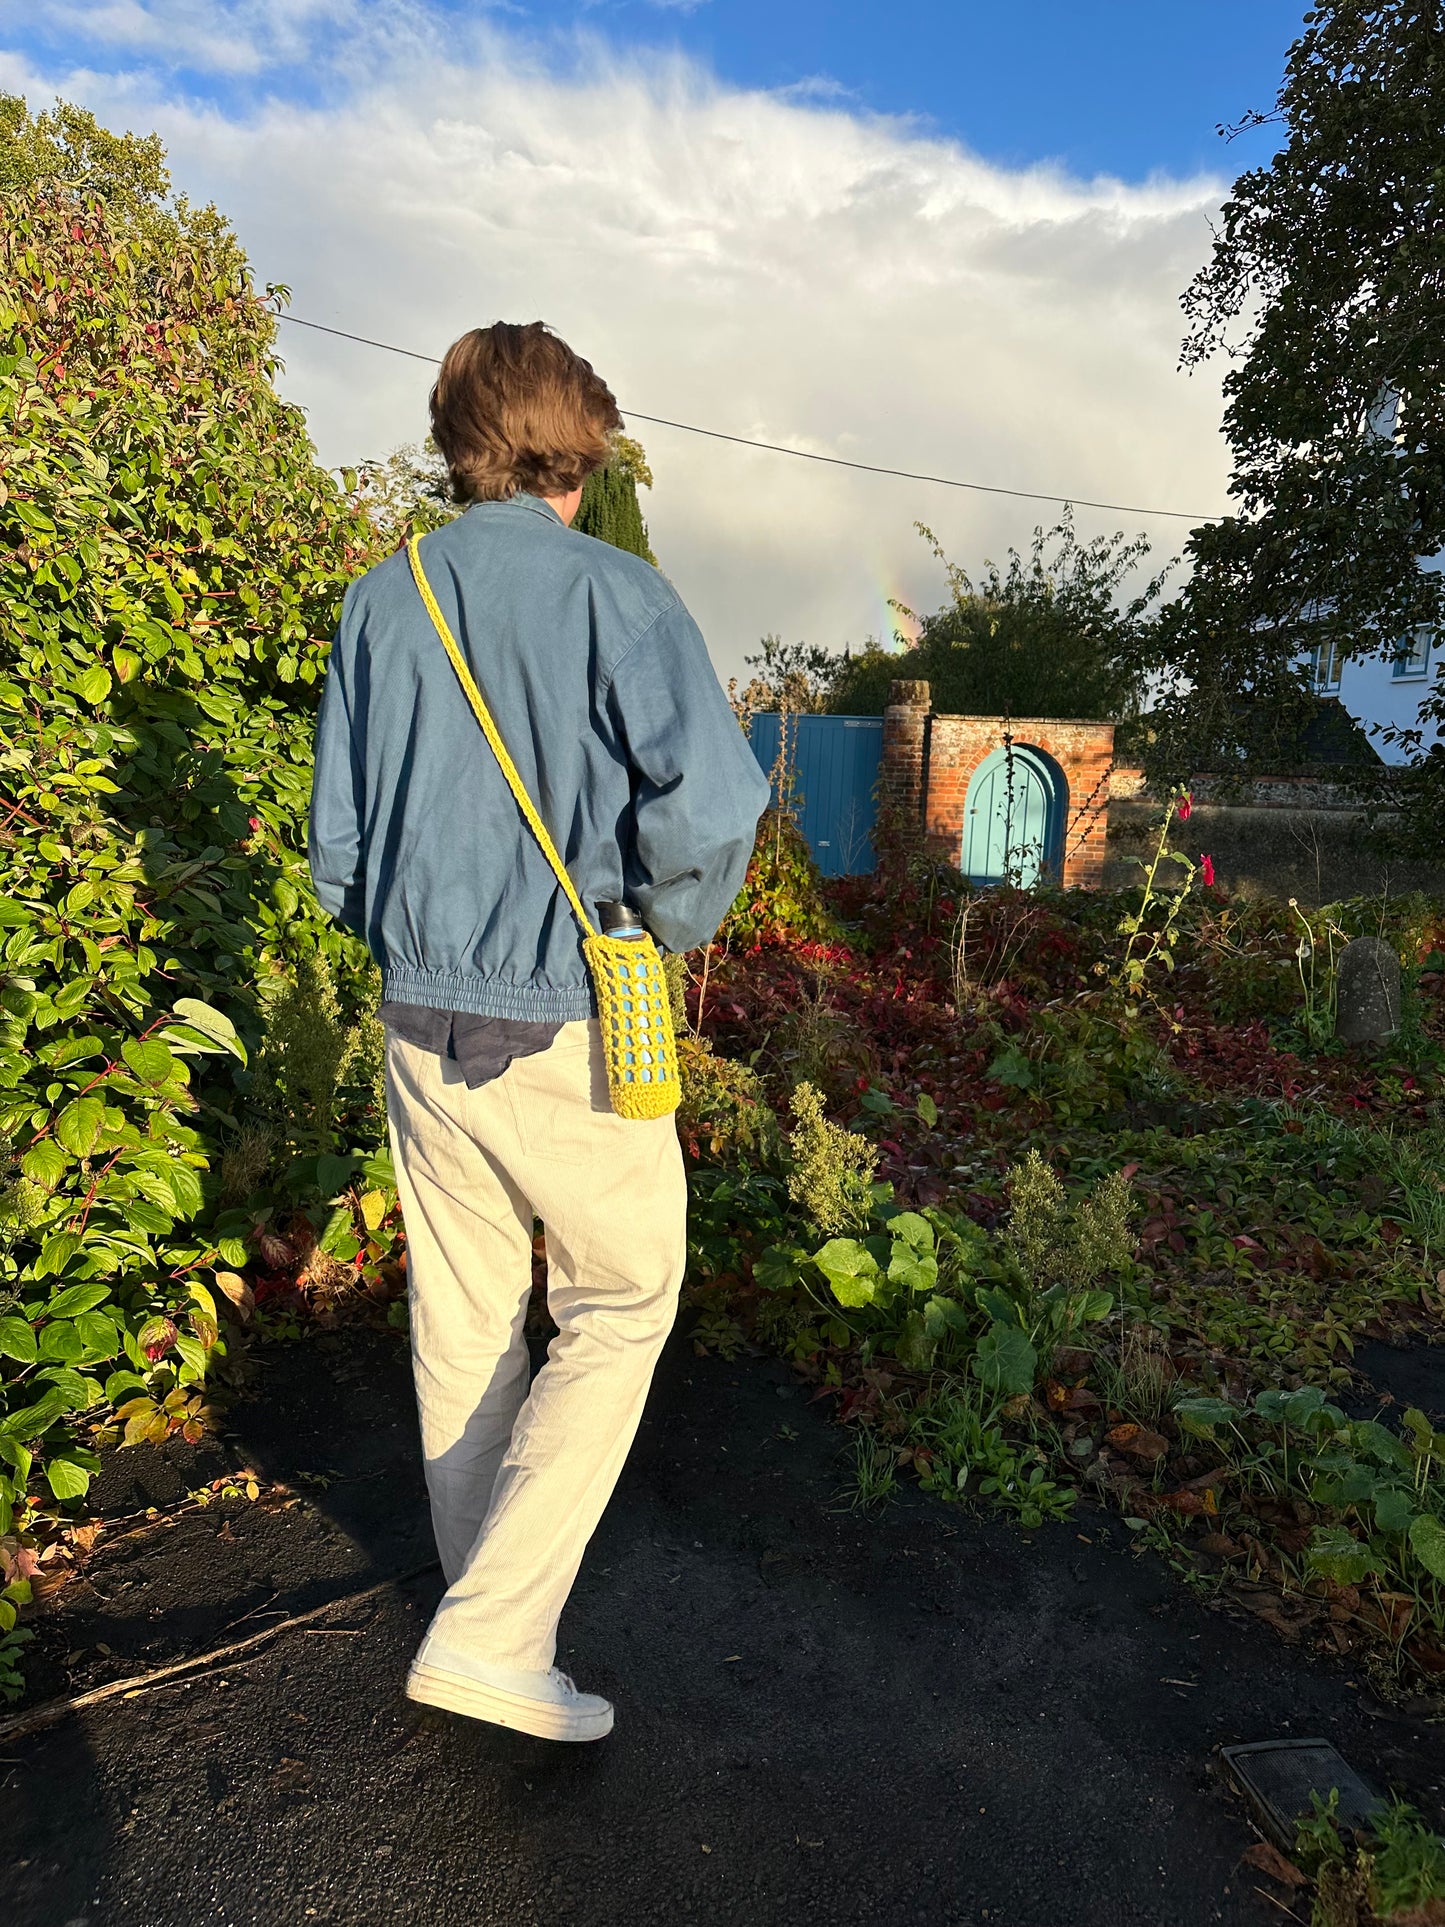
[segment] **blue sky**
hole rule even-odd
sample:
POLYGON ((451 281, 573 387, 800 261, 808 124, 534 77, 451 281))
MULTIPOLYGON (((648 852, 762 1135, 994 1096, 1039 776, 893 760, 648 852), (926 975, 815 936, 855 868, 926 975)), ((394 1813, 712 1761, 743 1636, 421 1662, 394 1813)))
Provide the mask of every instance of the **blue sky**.
MULTIPOLYGON (((234 222, 259 283, 286 283, 297 315, 435 354, 468 326, 541 315, 590 357, 627 408, 815 453, 1085 500, 1214 515, 1226 504, 1218 367, 1179 372, 1180 293, 1209 254, 1211 227, 1233 172, 1269 156, 1272 130, 1222 144, 1215 123, 1271 105, 1302 7, 1266 0, 700 0, 85 0, 0 0, 0 87, 79 101, 111 126, 161 132, 177 187, 234 222)), ((946 586, 913 524, 927 522, 951 558, 975 573, 1057 517, 1056 506, 845 472, 648 426, 640 429, 657 482, 645 505, 659 557, 698 616, 724 674, 768 631, 837 645, 888 631, 891 597, 926 611, 946 586)), ((283 392, 305 409, 324 460, 353 464, 425 435, 428 370, 419 363, 285 328, 283 392)), ((1148 530, 1156 566, 1182 545, 1188 522, 1079 508, 1082 536, 1148 530)))
POLYGON ((650 0, 600 0, 590 8, 534 6, 527 13, 542 19, 587 17, 607 33, 630 41, 679 44, 739 85, 780 88, 811 84, 820 100, 840 89, 861 109, 920 117, 1006 166, 1049 157, 1084 175, 1107 171, 1137 181, 1160 169, 1174 174, 1228 165, 1214 126, 1273 103, 1288 46, 1300 31, 1303 0, 907 0, 712 0, 687 8, 659 7, 650 0))
MULTIPOLYGON (((1053 159, 1080 176, 1107 173, 1129 180, 1246 165, 1267 147, 1268 134, 1251 134, 1226 152, 1214 128, 1273 102, 1287 46, 1300 30, 1303 0, 909 0, 536 0, 436 0, 418 11, 463 28, 485 16, 549 49, 555 62, 573 63, 578 31, 624 51, 682 51, 735 87, 792 91, 795 99, 868 113, 910 117, 1007 167, 1053 159)), ((0 1, 0 32, 9 49, 44 60, 62 55, 111 72, 167 70, 187 95, 241 109, 269 96, 312 101, 335 89, 341 32, 318 63, 328 9, 305 0, 218 0, 151 8, 142 0, 0 1), (195 43, 168 21, 149 43, 134 22, 151 11, 203 22, 241 21, 259 55, 248 63, 194 57, 195 43), (288 35, 278 15, 316 12, 317 39, 298 25, 288 35)), ((378 23, 397 12, 390 0, 363 1, 354 14, 378 23)))

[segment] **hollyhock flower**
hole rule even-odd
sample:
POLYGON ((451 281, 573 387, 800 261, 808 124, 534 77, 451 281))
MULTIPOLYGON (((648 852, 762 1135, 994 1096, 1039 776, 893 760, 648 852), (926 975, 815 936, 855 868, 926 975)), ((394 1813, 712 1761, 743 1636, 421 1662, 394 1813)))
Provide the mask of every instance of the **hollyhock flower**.
POLYGON ((1178 806, 1178 814, 1180 821, 1187 821, 1192 814, 1192 793, 1185 792, 1178 806))
POLYGON ((1215 883, 1215 870, 1211 855, 1205 854, 1201 856, 1201 872, 1203 881, 1206 887, 1212 887, 1215 883))

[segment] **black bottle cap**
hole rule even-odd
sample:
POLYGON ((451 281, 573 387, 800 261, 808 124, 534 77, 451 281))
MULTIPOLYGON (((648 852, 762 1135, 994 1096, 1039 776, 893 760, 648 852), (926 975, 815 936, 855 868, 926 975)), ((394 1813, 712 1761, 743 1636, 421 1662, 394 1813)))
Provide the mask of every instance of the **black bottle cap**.
POLYGON ((642 928, 640 915, 633 906, 624 901, 599 903, 598 909, 601 931, 606 934, 612 934, 620 930, 638 930, 642 928))

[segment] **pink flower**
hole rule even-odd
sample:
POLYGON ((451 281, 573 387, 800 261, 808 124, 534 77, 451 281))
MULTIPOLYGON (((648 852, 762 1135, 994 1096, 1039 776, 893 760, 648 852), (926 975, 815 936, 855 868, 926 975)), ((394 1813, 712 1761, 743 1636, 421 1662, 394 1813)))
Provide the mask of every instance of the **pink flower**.
POLYGON ((1203 882, 1206 887, 1212 887, 1215 883, 1215 870, 1211 855, 1203 854, 1200 861, 1203 882))
POLYGON ((1178 814, 1180 821, 1187 821, 1192 813, 1192 793, 1185 792, 1178 806, 1178 814))
POLYGON ((248 825, 252 832, 258 832, 262 827, 260 819, 254 815, 248 818, 248 825))

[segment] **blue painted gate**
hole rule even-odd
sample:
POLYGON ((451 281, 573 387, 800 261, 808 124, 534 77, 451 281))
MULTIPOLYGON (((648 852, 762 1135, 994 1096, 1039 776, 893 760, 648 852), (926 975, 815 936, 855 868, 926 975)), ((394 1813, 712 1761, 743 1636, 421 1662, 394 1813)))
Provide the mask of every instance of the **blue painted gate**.
POLYGON ((992 884, 1007 880, 1029 889, 1043 877, 1057 882, 1061 869, 1067 792, 1066 779, 1054 760, 1037 749, 1016 745, 995 750, 975 770, 967 791, 960 868, 973 884, 992 884))
MULTIPOLYGON (((804 836, 823 876, 839 876, 871 873, 877 861, 871 840, 877 809, 875 789, 883 745, 883 718, 805 715, 788 717, 788 742, 792 801, 804 836)), ((781 718, 775 713, 758 713, 751 719, 750 742, 761 769, 772 778, 778 757, 781 718)))

